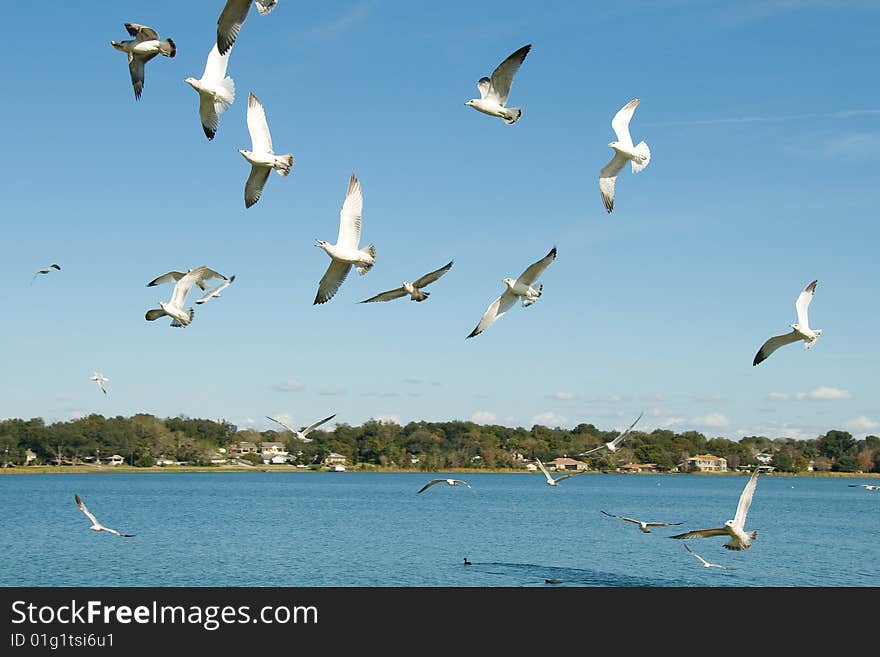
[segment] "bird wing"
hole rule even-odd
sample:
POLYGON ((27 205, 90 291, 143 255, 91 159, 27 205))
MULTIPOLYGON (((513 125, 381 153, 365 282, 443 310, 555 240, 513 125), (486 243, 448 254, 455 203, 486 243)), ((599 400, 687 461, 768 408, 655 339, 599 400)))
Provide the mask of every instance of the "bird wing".
POLYGON ((694 530, 680 534, 672 536, 669 538, 680 539, 701 538, 705 538, 717 536, 724 536, 728 535, 727 529, 720 527, 718 528, 711 528, 694 530))
POLYGON ((683 522, 672 523, 659 521, 651 521, 649 522, 645 522, 646 526, 657 526, 661 527, 672 526, 677 526, 683 524, 683 522))
POLYGON ((226 279, 214 288, 208 291, 201 297, 194 302, 197 304, 202 304, 206 302, 211 298, 219 295, 220 292, 230 285, 231 285, 235 278, 234 274, 231 278, 226 279))
POLYGON ((774 336, 768 339, 762 346, 756 354, 753 361, 753 367, 767 359, 774 351, 783 346, 797 341, 803 339, 796 329, 786 334, 774 336))
POLYGON ((453 485, 463 485, 469 488, 471 488, 470 484, 467 482, 463 480, 454 479, 453 481, 453 485))
POLYGON ((385 302, 397 299, 406 296, 407 291, 402 287, 380 293, 359 303, 378 302, 385 302))
POLYGON ((141 97, 144 84, 145 74, 145 63, 151 59, 155 55, 147 56, 131 56, 129 59, 129 70, 134 92, 136 99, 141 97))
POLYGON ((125 23, 125 27, 129 34, 134 37, 137 42, 141 42, 149 40, 159 40, 159 35, 153 28, 135 23, 125 23))
POLYGON ((252 0, 227 0, 227 1, 217 21, 217 45, 220 53, 223 54, 227 53, 236 40, 240 31, 241 27, 247 16, 252 0))
POLYGON ((168 282, 177 281, 185 275, 185 272, 175 271, 169 271, 152 280, 152 281, 147 284, 147 286, 154 286, 168 282))
POLYGON ((257 8, 260 15, 265 15, 271 12, 277 4, 277 0, 256 0, 257 4, 257 8))
POLYGON ((467 337, 469 338, 474 337, 482 332, 502 316, 508 310, 513 306, 516 300, 516 295, 511 292, 508 287, 504 292, 489 305, 478 324, 467 337))
POLYGON ((611 441, 614 446, 616 447, 621 443, 624 438, 633 428, 637 422, 642 418, 643 411, 634 422, 630 426, 611 441))
POLYGON ((208 54, 204 71, 202 77, 202 81, 210 81, 217 82, 221 81, 225 78, 228 64, 229 57, 231 53, 228 50, 224 55, 219 52, 216 42, 212 47, 208 54))
POLYGON ((809 327, 807 310, 814 295, 817 283, 817 280, 814 280, 803 289, 796 302, 796 307, 798 319, 798 323, 801 328, 807 328, 809 327))
POLYGON ((554 246, 542 259, 532 264, 523 271, 517 279, 517 282, 530 285, 536 281, 550 264, 555 260, 557 253, 557 248, 554 246))
POLYGON ((273 153, 273 146, 264 109, 262 103, 253 93, 249 92, 247 114, 247 124, 252 144, 252 151, 257 152, 273 153))
POLYGON ((318 290, 313 305, 324 303, 332 298, 346 278, 351 268, 352 264, 333 259, 325 273, 320 280, 318 290))
POLYGON ((477 83, 477 88, 479 92, 482 100, 485 99, 491 88, 491 82, 490 78, 486 77, 482 77, 477 83))
POLYGON ((78 494, 75 494, 75 499, 76 503, 79 508, 90 520, 93 524, 100 525, 96 518, 87 508, 83 502, 78 494))
POLYGON ((601 451, 601 450, 606 448, 605 444, 602 444, 602 445, 579 454, 579 456, 585 456, 601 451))
POLYGON ((168 314, 162 309, 160 308, 158 309, 152 309, 147 311, 144 318, 148 321, 153 321, 168 314))
POLYGON ((579 472, 568 473, 560 476, 555 480, 558 482, 571 478, 584 473, 586 471, 577 471, 579 472))
POLYGON ((214 278, 226 278, 217 272, 205 266, 199 266, 183 275, 176 283, 171 298, 171 304, 181 308, 190 289, 194 284, 198 284, 201 289, 205 289, 205 281, 214 278))
POLYGON ((300 433, 301 433, 305 436, 314 429, 322 425, 335 417, 336 414, 334 414, 321 420, 315 422, 301 429, 300 433))
POLYGON ((536 457, 536 461, 540 469, 545 476, 549 483, 553 481, 551 476, 541 460, 536 457))
POLYGON ((486 97, 496 100, 500 105, 504 106, 507 102, 513 79, 531 48, 530 43, 520 48, 505 59, 492 73, 490 84, 486 97))
POLYGON ((219 115, 216 109, 215 103, 212 97, 208 95, 199 93, 199 115, 201 124, 205 134, 208 139, 213 139, 219 126, 219 115))
POLYGON ((269 167, 260 166, 252 164, 251 170, 245 185, 245 199, 246 209, 252 206, 259 200, 271 170, 269 167))
POLYGON ((340 213, 340 221, 337 246, 357 249, 359 243, 361 230, 361 218, 363 206, 363 198, 361 184, 353 172, 352 172, 346 194, 340 213))
POLYGON ((271 421, 275 422, 283 427, 287 430, 292 432, 296 432, 292 428, 285 423, 275 418, 269 416, 265 416, 271 421))
POLYGON ((413 282, 413 286, 418 289, 426 286, 434 282, 444 275, 453 265, 452 261, 444 266, 430 273, 426 274, 413 282))
POLYGON ((629 129, 629 124, 634 112, 640 101, 638 97, 629 102, 618 111, 613 118, 611 125, 617 137, 617 141, 628 148, 632 148, 633 145, 629 129))
POLYGON ((734 523, 742 529, 745 525, 746 517, 750 507, 756 486, 759 472, 759 468, 756 467, 749 479, 742 492, 738 502, 734 519, 734 523))
POLYGON ((684 546, 687 551, 705 565, 709 566, 709 562, 707 561, 699 555, 691 550, 685 542, 684 546))
POLYGON ((50 265, 50 268, 53 268, 57 270, 61 270, 61 269, 60 265, 54 263, 50 265))
POLYGON ((132 537, 135 535, 130 534, 126 534, 110 528, 104 527, 103 529, 108 532, 117 536, 122 537, 132 537))
POLYGON ((433 479, 423 486, 423 487, 417 492, 420 493, 426 490, 432 486, 438 483, 443 482, 446 480, 444 479, 433 479))
POLYGON ((627 158, 620 153, 616 151, 611 160, 600 170, 599 183, 599 187, 603 202, 608 212, 613 210, 615 186, 616 177, 627 162, 627 158))

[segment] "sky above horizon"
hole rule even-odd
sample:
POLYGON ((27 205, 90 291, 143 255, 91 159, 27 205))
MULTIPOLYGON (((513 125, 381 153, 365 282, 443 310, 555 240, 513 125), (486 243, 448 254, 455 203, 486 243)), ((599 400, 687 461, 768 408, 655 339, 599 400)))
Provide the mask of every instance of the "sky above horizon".
POLYGON ((52 423, 96 413, 127 416, 140 412, 228 420, 242 428, 275 429, 267 414, 301 426, 336 412, 336 422, 443 420, 570 427, 586 421, 604 430, 625 428, 644 410, 638 430, 666 428, 734 439, 747 435, 808 439, 834 429, 880 435, 877 269, 880 142, 880 100, 874 63, 880 32, 880 4, 842 1, 637 1, 613 6, 579 2, 282 1, 265 17, 252 8, 228 60, 237 95, 210 142, 199 124, 197 93, 182 79, 201 76, 224 2, 139 1, 99 5, 55 3, 48 22, 44 5, 15 3, 0 68, 8 95, 0 110, 6 141, 2 157, 6 251, 0 294, 7 315, 0 328, 3 374, 0 417, 41 417, 52 423), (311 305, 329 259, 313 242, 336 239, 341 203, 352 171, 364 187, 362 245, 376 245, 376 266, 363 277, 353 272, 328 304, 311 305), (183 330, 143 319, 172 286, 145 287, 158 274, 203 264, 237 279, 219 298, 197 307, 192 325, 183 330), (249 90, 264 104, 276 152, 296 157, 290 177, 270 176, 260 202, 245 210, 242 190, 250 167, 237 151, 251 146, 245 120, 249 90), (611 159, 611 117, 634 96, 641 99, 630 126, 634 142, 645 139, 652 151, 650 166, 636 176, 626 167, 618 177, 614 213, 605 213, 597 173, 611 159), (464 106, 479 79, 527 42, 533 45, 513 84, 508 105, 524 109, 513 126, 464 106), (556 245, 559 255, 542 276, 543 296, 530 308, 517 305, 482 334, 465 340, 508 276, 514 277, 556 245), (176 58, 157 57, 147 64, 143 97, 135 101, 125 57, 108 42, 127 38, 124 22, 144 23, 176 41, 176 58), (812 351, 790 344, 754 368, 751 360, 766 338, 789 331, 799 291, 817 278, 809 324, 825 331, 812 351), (428 301, 357 304, 452 261, 454 267, 430 288, 428 301), (95 370, 109 378, 107 396, 89 378, 95 370), (34 272, 54 261, 63 269, 32 280, 34 272))

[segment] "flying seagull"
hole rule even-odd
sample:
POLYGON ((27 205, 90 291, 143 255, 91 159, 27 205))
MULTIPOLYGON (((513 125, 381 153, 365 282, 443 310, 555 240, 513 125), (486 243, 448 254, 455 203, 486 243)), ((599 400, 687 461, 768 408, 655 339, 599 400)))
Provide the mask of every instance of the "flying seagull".
POLYGON ((222 275, 204 265, 190 270, 181 276, 181 272, 174 271, 168 272, 150 282, 146 286, 153 286, 174 280, 176 281, 171 298, 168 302, 159 302, 160 308, 148 310, 145 316, 145 320, 152 321, 167 315, 172 317, 171 327, 186 327, 191 323, 194 313, 193 308, 184 309, 183 305, 190 288, 195 284, 204 290, 206 281, 215 278, 227 279, 222 275))
POLYGON ((114 529, 103 526, 87 508, 78 494, 75 494, 75 501, 80 510, 88 517, 93 524, 88 528, 96 532, 105 531, 120 537, 132 537, 136 535, 122 533, 114 529))
POLYGON ((662 527, 679 525, 684 524, 680 522, 676 523, 671 523, 656 521, 643 521, 623 516, 608 513, 603 510, 600 512, 607 516, 615 518, 638 525, 640 530, 644 533, 651 533, 648 528, 653 526, 662 527))
POLYGON ((880 490, 880 485, 860 484, 850 484, 849 487, 862 487, 869 491, 876 491, 880 490))
POLYGON ((477 82, 477 87, 480 93, 480 98, 468 100, 465 104, 483 113, 501 118, 508 125, 515 123, 520 117, 522 113, 521 108, 508 108, 506 105, 513 79, 531 48, 531 43, 520 48, 505 59, 493 72, 491 78, 483 77, 477 82))
MULTIPOLYGON (((217 21, 217 44, 220 54, 226 54, 235 42, 254 0, 228 0, 217 21)), ((257 8, 261 15, 265 15, 273 10, 278 0, 256 0, 257 8)))
POLYGON ((194 302, 197 304, 201 304, 205 303, 212 298, 219 297, 221 292, 234 282, 236 276, 233 275, 224 280, 214 288, 208 291, 201 297, 194 302))
POLYGON ((363 199, 361 184, 352 172, 340 214, 338 238, 335 245, 322 240, 316 240, 316 245, 324 250, 331 259, 331 263, 321 279, 313 305, 324 303, 332 298, 346 278, 352 265, 356 265, 357 273, 362 276, 369 272, 375 262, 376 252, 374 245, 370 244, 362 249, 357 248, 360 240, 363 199))
POLYGON ((586 471, 580 471, 573 473, 564 474, 554 479, 550 474, 540 459, 536 457, 536 461, 540 469, 546 478, 548 486, 556 486, 561 481, 581 474, 586 471))
POLYGON ((639 173, 648 166, 651 155, 648 145, 643 141, 634 147, 630 135, 629 124, 634 112, 640 101, 639 97, 635 98, 618 111, 612 120, 612 127, 618 140, 611 142, 607 145, 615 151, 613 158, 600 170, 599 183, 600 193, 607 212, 612 212, 614 205, 614 194, 616 177, 628 161, 631 165, 632 173, 639 173))
POLYGON ((34 273, 31 283, 31 285, 38 275, 42 274, 46 274, 50 273, 53 269, 61 271, 60 265, 54 263, 42 269, 41 269, 34 273))
POLYGON ((187 77, 184 81, 197 91, 199 98, 199 116, 204 133, 209 140, 213 140, 219 125, 220 115, 224 113, 234 101, 235 95, 235 87, 233 78, 226 76, 227 67, 230 51, 223 56, 219 52, 215 43, 208 55, 204 71, 201 78, 187 77))
POLYGON ((617 451, 624 438, 633 428, 637 422, 642 418, 643 411, 630 426, 611 441, 582 453, 578 456, 586 456, 600 451, 606 449, 613 453, 617 451))
POLYGON ((98 372, 94 372, 90 379, 91 380, 96 381, 98 385, 105 395, 107 394, 106 383, 109 379, 102 374, 98 372))
POLYGON ((757 530, 749 531, 744 530, 746 518, 756 487, 759 469, 755 468, 744 488, 739 499, 734 519, 726 521, 723 527, 694 530, 669 537, 676 539, 705 538, 717 536, 730 536, 729 541, 723 545, 730 550, 745 550, 751 547, 751 540, 757 539, 758 534, 757 530))
POLYGON ((543 285, 532 285, 542 274, 547 267, 555 260, 558 249, 554 246, 545 257, 526 268, 517 279, 507 278, 501 279, 506 287, 503 293, 489 305, 478 324, 466 338, 471 338, 481 333, 509 310, 519 297, 523 307, 527 307, 535 303, 542 294, 543 285))
POLYGON ((431 294, 420 289, 436 281, 448 271, 453 266, 453 262, 449 262, 448 264, 412 282, 404 281, 401 287, 383 292, 361 302, 362 303, 391 301, 405 296, 410 295, 411 301, 422 302, 431 294))
POLYGON ((303 442, 312 442, 312 439, 306 437, 313 430, 334 418, 336 414, 332 415, 302 428, 298 431, 294 429, 284 422, 278 419, 269 416, 265 416, 270 420, 275 422, 294 434, 294 437, 303 442))
POLYGON ((757 365, 769 357, 774 351, 782 346, 802 340, 804 344, 804 350, 809 350, 816 342, 822 333, 822 329, 810 329, 808 321, 808 308, 815 292, 817 280, 814 280, 805 287, 796 300, 796 307, 798 322, 790 325, 792 329, 791 333, 770 337, 762 346, 754 357, 753 366, 757 365))
POLYGON ((685 549, 702 563, 704 568, 713 568, 733 570, 736 567, 730 567, 717 564, 709 562, 702 557, 698 554, 692 551, 686 543, 684 543, 685 549))
POLYGON ((176 45, 170 37, 160 40, 157 32, 152 28, 134 23, 125 23, 126 30, 135 39, 120 41, 111 40, 111 45, 118 50, 127 53, 131 79, 136 100, 140 99, 144 84, 145 64, 158 54, 171 58, 176 56, 176 45))
POLYGON ((423 486, 417 493, 421 493, 436 484, 440 483, 444 483, 450 486, 465 486, 468 488, 472 487, 465 481, 457 479, 450 479, 439 478, 437 479, 433 479, 423 486))
POLYGON ((273 150, 272 141, 263 106, 259 100, 253 93, 248 93, 247 124, 252 144, 252 151, 239 149, 240 154, 251 164, 251 170, 245 185, 245 202, 246 208, 253 206, 260 198, 271 171, 275 169, 280 176, 288 176, 295 160, 293 154, 276 155, 273 150))

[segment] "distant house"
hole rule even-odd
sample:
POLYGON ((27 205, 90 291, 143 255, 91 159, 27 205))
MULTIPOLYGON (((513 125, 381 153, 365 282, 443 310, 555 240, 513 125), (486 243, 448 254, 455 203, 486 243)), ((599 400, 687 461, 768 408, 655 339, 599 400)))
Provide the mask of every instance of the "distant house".
POLYGON ((687 458, 687 469, 691 471, 710 472, 727 472, 727 461, 724 457, 719 457, 709 454, 705 454, 687 458))
POLYGON ((618 468, 618 471, 626 473, 658 472, 656 464, 650 463, 628 463, 618 468))
POLYGON ((105 462, 109 465, 113 466, 117 466, 121 465, 125 463, 125 459, 121 455, 115 454, 107 458, 105 462))
POLYGON ((25 460, 24 465, 26 466, 36 462, 38 456, 31 450, 26 448, 25 455, 25 460))
POLYGON ((260 454, 264 456, 284 455, 285 456, 289 454, 285 449, 284 443, 280 442, 260 442, 260 454))
POLYGON ((588 470, 589 468, 587 463, 568 457, 559 457, 547 463, 548 469, 563 470, 568 470, 581 471, 588 470))
POLYGON ((334 452, 330 452, 324 459, 324 463, 327 465, 334 465, 338 464, 343 465, 345 464, 347 460, 345 456, 334 452))
POLYGON ((257 451, 257 446, 255 443, 247 441, 241 441, 233 448, 235 453, 239 454, 256 453, 257 451))
POLYGON ((529 472, 534 472, 538 470, 538 466, 534 463, 528 462, 525 466, 526 470, 531 471, 529 472))

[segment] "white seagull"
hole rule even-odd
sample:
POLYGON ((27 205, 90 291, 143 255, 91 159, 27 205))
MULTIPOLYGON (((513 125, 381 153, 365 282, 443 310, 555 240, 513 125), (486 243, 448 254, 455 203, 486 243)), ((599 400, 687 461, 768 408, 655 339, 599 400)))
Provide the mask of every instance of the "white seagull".
POLYGON ((219 125, 220 115, 224 113, 234 101, 235 95, 235 87, 233 78, 226 76, 227 67, 230 51, 223 56, 219 52, 215 43, 208 55, 204 71, 201 78, 187 77, 184 81, 197 91, 199 98, 199 116, 204 133, 209 140, 213 140, 219 125))
POLYGON ((561 481, 581 474, 586 471, 579 471, 577 472, 564 474, 554 479, 550 474, 540 459, 536 457, 536 461, 540 469, 546 478, 547 485, 552 486, 556 486, 561 481))
POLYGON ((661 527, 681 525, 681 522, 675 523, 671 523, 659 521, 643 521, 623 516, 608 513, 603 510, 600 511, 605 515, 638 525, 640 530, 644 533, 651 533, 648 527, 656 526, 661 527))
POLYGON ((41 269, 34 273, 31 283, 31 285, 38 275, 42 274, 46 274, 50 273, 53 269, 61 271, 61 267, 57 263, 53 263, 47 267, 41 269))
POLYGON ((786 334, 770 337, 762 346, 754 357, 753 366, 757 365, 769 357, 774 351, 782 346, 802 340, 804 344, 804 350, 809 350, 816 342, 822 333, 822 329, 810 329, 807 310, 814 295, 817 283, 816 279, 805 287, 796 300, 796 307, 798 322, 790 325, 793 330, 786 334))
POLYGON ((639 173, 648 166, 651 155, 648 145, 643 141, 634 147, 630 135, 629 124, 634 112, 640 101, 639 97, 635 98, 618 111, 612 121, 612 127, 617 137, 617 141, 612 141, 607 145, 616 152, 610 162, 600 171, 599 182, 600 193, 607 212, 612 212, 614 205, 614 194, 616 177, 628 161, 633 173, 639 173))
POLYGON ((759 469, 755 468, 744 488, 739 499, 734 519, 726 521, 723 527, 694 530, 669 537, 679 539, 704 538, 718 536, 729 536, 730 540, 724 544, 725 548, 731 550, 745 550, 751 547, 751 540, 757 539, 758 534, 757 530, 747 532, 744 528, 747 514, 752 501, 758 478, 759 469))
POLYGON ((89 519, 92 523, 89 529, 97 532, 104 531, 120 537, 132 537, 136 535, 122 533, 114 529, 103 526, 87 508, 78 494, 75 494, 75 500, 78 507, 89 519))
POLYGON ((722 565, 709 562, 702 557, 698 554, 692 551, 685 542, 684 544, 685 549, 702 563, 704 568, 710 568, 727 569, 732 570, 736 567, 730 567, 722 565))
POLYGON ((90 379, 91 380, 96 381, 98 385, 105 395, 107 394, 106 383, 109 379, 102 374, 98 372, 94 372, 90 379))
POLYGON ((542 294, 543 285, 533 285, 551 263, 555 260, 558 249, 554 246, 545 257, 526 268, 516 279, 508 278, 501 279, 506 287, 503 293, 489 305, 478 324, 466 338, 471 338, 481 333, 509 310, 515 303, 517 299, 521 299, 522 307, 527 307, 535 303, 542 294))
MULTIPOLYGON (((226 54, 235 42, 240 31, 242 25, 254 0, 228 0, 217 21, 217 44, 220 54, 226 54)), ((257 8, 261 15, 265 15, 272 11, 279 0, 256 0, 257 8)))
POLYGON ((134 23, 125 23, 125 28, 134 39, 121 41, 111 40, 111 45, 118 50, 127 53, 131 79, 136 100, 140 99, 144 84, 145 64, 158 54, 171 58, 175 57, 176 51, 176 45, 171 38, 160 40, 157 32, 152 28, 134 23))
POLYGON ((423 486, 417 493, 421 493, 436 484, 440 483, 444 483, 450 486, 464 486, 468 488, 472 488, 466 481, 457 479, 445 478, 439 478, 437 479, 433 479, 423 486))
POLYGON ((194 302, 197 304, 201 304, 205 303, 212 298, 219 297, 221 292, 234 282, 236 276, 234 275, 224 280, 214 288, 208 291, 201 297, 194 302))
POLYGON ((203 265, 184 273, 176 271, 167 272, 150 282, 146 286, 154 286, 165 282, 176 281, 171 298, 168 302, 159 302, 160 308, 148 310, 145 316, 145 320, 152 321, 167 315, 172 317, 171 327, 187 327, 192 321, 194 313, 193 308, 184 309, 183 305, 190 289, 194 284, 198 285, 201 289, 205 289, 205 281, 215 278, 227 279, 223 275, 203 265))
POLYGON ((356 268, 358 274, 362 276, 369 272, 375 263, 376 251, 373 243, 359 250, 363 197, 361 184, 352 172, 344 201, 340 212, 339 229, 336 245, 322 240, 316 240, 316 245, 324 250, 331 259, 331 263, 321 279, 313 305, 324 303, 332 298, 346 278, 353 264, 356 268))
POLYGON ((876 491, 880 490, 880 485, 860 484, 850 484, 849 487, 862 487, 869 491, 876 491))
POLYGON ((483 77, 477 82, 477 87, 480 93, 480 98, 468 100, 465 104, 483 113, 501 118, 508 125, 515 123, 520 117, 522 113, 521 108, 508 108, 506 105, 513 79, 531 48, 530 43, 520 48, 505 59, 493 72, 491 78, 483 77))
POLYGON ((418 302, 424 301, 431 293, 422 291, 422 288, 436 281, 448 271, 453 266, 453 262, 449 262, 448 264, 432 272, 427 274, 412 282, 403 281, 401 287, 383 292, 361 302, 361 303, 378 302, 384 302, 393 300, 410 295, 410 300, 418 302))
POLYGON ((336 414, 330 416, 315 422, 298 430, 294 429, 284 422, 278 419, 269 416, 265 416, 270 420, 275 422, 294 434, 294 437, 303 442, 312 442, 312 439, 306 437, 313 430, 334 418, 336 414))
POLYGON ((581 456, 586 456, 600 451, 606 449, 613 453, 617 451, 621 443, 627 434, 631 432, 636 423, 641 419, 643 412, 642 412, 631 425, 612 440, 603 444, 598 447, 589 450, 578 455, 581 456))
POLYGON ((257 97, 253 93, 249 93, 247 115, 247 124, 252 144, 252 151, 239 149, 240 154, 251 164, 251 171, 245 185, 245 202, 246 208, 253 206, 260 198, 271 171, 275 169, 280 176, 288 176, 294 163, 294 158, 293 154, 276 155, 273 150, 273 146, 263 106, 257 97))

